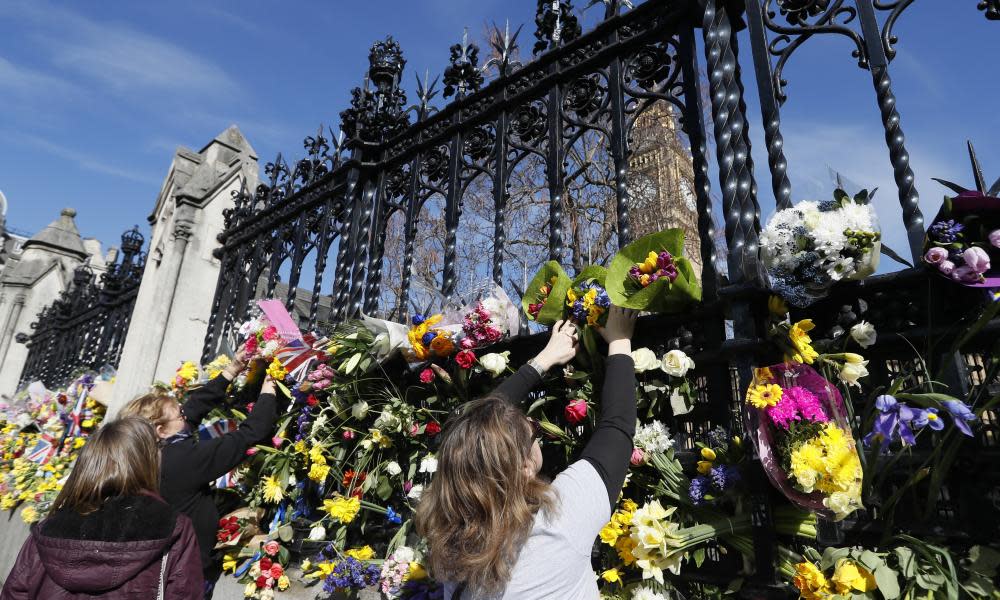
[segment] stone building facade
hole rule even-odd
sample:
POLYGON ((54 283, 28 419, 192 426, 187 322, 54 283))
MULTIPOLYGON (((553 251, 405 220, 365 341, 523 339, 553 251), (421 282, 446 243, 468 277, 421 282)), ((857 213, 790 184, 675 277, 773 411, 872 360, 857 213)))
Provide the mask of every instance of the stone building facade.
MULTIPOLYGON (((28 355, 28 348, 21 342, 32 331, 31 326, 39 312, 58 297, 71 284, 75 268, 85 263, 98 275, 103 272, 106 264, 114 261, 116 251, 113 247, 106 256, 102 256, 100 243, 97 239, 82 238, 75 223, 76 210, 70 208, 62 209, 60 217, 19 246, 19 252, 5 252, 3 270, 0 276, 0 397, 10 397, 15 393, 21 373, 28 355)), ((5 237, 4 250, 16 248, 16 244, 9 244, 11 238, 5 237)))
POLYGON ((222 132, 198 152, 182 147, 177 149, 149 219, 150 229, 147 261, 121 358, 111 406, 112 412, 133 397, 146 391, 155 380, 168 381, 182 361, 199 359, 221 264, 212 254, 218 246, 217 237, 224 229, 224 210, 233 206, 233 194, 244 184, 249 189, 256 188, 258 173, 257 154, 235 124, 222 132))

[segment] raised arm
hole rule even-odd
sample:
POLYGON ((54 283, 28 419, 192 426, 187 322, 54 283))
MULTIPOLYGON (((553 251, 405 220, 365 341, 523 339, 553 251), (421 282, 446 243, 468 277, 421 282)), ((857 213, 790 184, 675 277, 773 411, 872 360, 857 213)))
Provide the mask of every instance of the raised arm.
POLYGON ((229 365, 220 374, 203 386, 191 391, 183 406, 183 414, 190 427, 195 430, 209 412, 223 402, 230 383, 246 366, 245 352, 240 350, 229 365))
POLYGON ((576 353, 578 344, 576 328, 572 323, 560 320, 556 322, 552 329, 549 341, 543 350, 535 357, 522 366, 516 373, 505 380, 496 388, 495 393, 504 396, 514 403, 519 404, 524 402, 529 392, 541 382, 542 375, 553 367, 563 365, 572 360, 576 353))
POLYGON ((271 437, 278 418, 277 401, 274 384, 270 377, 266 377, 261 392, 251 412, 236 430, 210 440, 202 441, 195 445, 195 456, 191 461, 190 481, 196 486, 214 480, 236 467, 245 459, 247 449, 271 437))
POLYGON ((631 354, 631 341, 637 312, 612 306, 606 326, 599 330, 609 345, 605 377, 600 408, 600 416, 593 434, 582 452, 581 458, 592 464, 605 484, 610 502, 613 508, 623 485, 632 451, 637 417, 634 364, 631 354))

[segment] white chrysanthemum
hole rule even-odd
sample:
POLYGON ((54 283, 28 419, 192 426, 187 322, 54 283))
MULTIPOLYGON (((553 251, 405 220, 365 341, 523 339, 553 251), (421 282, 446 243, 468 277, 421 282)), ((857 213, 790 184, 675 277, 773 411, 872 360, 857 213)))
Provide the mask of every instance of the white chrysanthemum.
POLYGON ((438 462, 436 458, 433 454, 428 454, 421 460, 419 468, 419 472, 426 473, 435 473, 437 469, 438 462))
POLYGON ((645 586, 640 586, 632 590, 631 600, 668 600, 667 596, 663 594, 645 586))
POLYGON ((641 424, 637 429, 634 439, 634 445, 647 453, 654 453, 663 452, 673 447, 674 442, 666 426, 660 421, 654 420, 647 424, 641 424))
POLYGON ((876 216, 871 205, 866 204, 864 205, 851 202, 847 204, 838 211, 840 218, 848 229, 871 232, 875 231, 876 216))
POLYGON ((838 254, 833 254, 824 261, 824 267, 827 273, 833 281, 838 281, 853 274, 856 270, 855 261, 851 258, 842 256, 838 254))

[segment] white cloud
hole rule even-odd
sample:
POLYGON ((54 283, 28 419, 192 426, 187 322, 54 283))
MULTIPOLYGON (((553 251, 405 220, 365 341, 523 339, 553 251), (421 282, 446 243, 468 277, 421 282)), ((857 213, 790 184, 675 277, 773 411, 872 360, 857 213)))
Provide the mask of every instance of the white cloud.
POLYGON ((56 94, 63 96, 76 91, 74 86, 60 79, 26 67, 16 65, 5 58, 0 57, 0 81, 5 95, 15 94, 30 98, 38 98, 46 94, 56 94))
POLYGON ((104 174, 144 184, 157 184, 161 181, 153 176, 140 173, 121 168, 102 160, 97 156, 91 153, 78 151, 31 134, 14 134, 5 136, 48 153, 55 157, 75 163, 78 167, 90 171, 104 174))
POLYGON ((240 86, 219 66, 180 46, 120 23, 99 22, 67 9, 39 3, 12 3, 0 8, 0 13, 32 24, 31 37, 38 41, 42 52, 58 67, 102 84, 112 92, 132 96, 137 91, 158 93, 173 91, 191 98, 231 98, 240 91, 240 86))

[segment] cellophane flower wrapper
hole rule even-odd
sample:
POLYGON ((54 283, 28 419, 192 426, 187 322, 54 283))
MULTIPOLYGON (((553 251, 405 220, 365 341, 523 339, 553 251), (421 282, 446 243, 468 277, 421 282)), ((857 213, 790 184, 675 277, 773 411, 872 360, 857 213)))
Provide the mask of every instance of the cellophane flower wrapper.
MULTIPOLYGON (((845 405, 839 390, 811 367, 799 363, 789 362, 757 370, 751 386, 769 383, 781 386, 783 400, 799 396, 809 399, 809 408, 796 411, 798 419, 781 405, 766 409, 756 408, 746 401, 744 408, 751 437, 756 445, 761 463, 773 485, 792 503, 832 521, 839 521, 862 507, 860 496, 863 472, 849 424, 845 405), (826 483, 814 484, 812 491, 808 491, 785 466, 794 449, 790 447, 783 447, 783 440, 787 439, 788 433, 780 424, 793 422, 797 424, 809 421, 822 424, 839 442, 839 462, 825 461, 832 468, 841 468, 841 484, 837 497, 830 491, 833 479, 819 479, 826 483), (770 379, 766 376, 768 372, 774 376, 770 379), (799 390, 805 390, 809 394, 802 394, 799 390)), ((812 435, 811 440, 818 446, 817 437, 812 435)))
POLYGON ((572 282, 565 271, 557 261, 549 261, 543 264, 529 283, 522 299, 522 309, 528 318, 541 324, 550 326, 562 318, 565 312, 564 300, 572 282), (531 306, 538 304, 542 305, 535 316, 532 311, 531 306), (542 292, 543 287, 550 289, 548 295, 542 292))
POLYGON ((450 302, 442 317, 439 327, 453 331, 456 342, 463 349, 479 348, 500 342, 504 338, 517 335, 521 323, 517 307, 510 299, 504 289, 490 280, 473 286, 450 302))
POLYGON ((938 274, 966 287, 991 288, 1000 288, 1000 248, 992 244, 990 233, 1000 231, 1000 198, 989 196, 981 192, 968 190, 952 198, 946 198, 940 210, 927 230, 925 237, 923 262, 938 274), (981 273, 974 273, 962 268, 969 266, 964 255, 965 251, 974 247, 981 249, 988 258, 981 273), (933 253, 940 249, 947 253, 947 257, 939 260, 933 253), (952 264, 944 269, 944 261, 952 264), (968 277, 961 276, 963 272, 968 273, 968 277))
POLYGON ((834 200, 818 202, 806 201, 776 212, 760 235, 761 253, 773 290, 794 306, 805 307, 827 296, 832 286, 839 281, 860 280, 874 273, 878 267, 881 250, 881 234, 876 215, 868 200, 868 193, 864 190, 852 199, 841 190, 837 190, 834 200))
POLYGON ((690 305, 701 300, 701 289, 689 260, 683 257, 684 234, 682 230, 674 228, 646 235, 625 246, 614 257, 609 265, 606 281, 607 291, 613 303, 618 306, 657 313, 669 313, 678 312, 690 305), (676 274, 675 278, 660 277, 644 287, 629 274, 633 266, 642 264, 652 252, 658 255, 664 252, 669 253, 669 262, 676 274))

